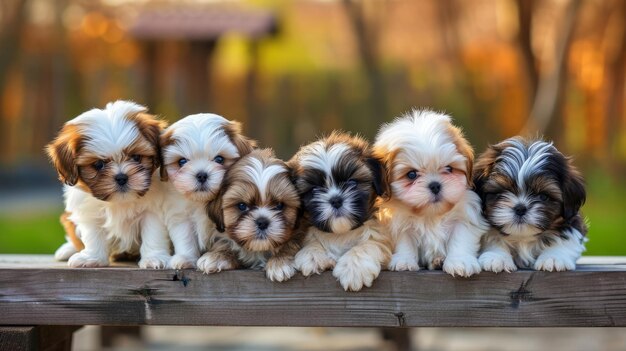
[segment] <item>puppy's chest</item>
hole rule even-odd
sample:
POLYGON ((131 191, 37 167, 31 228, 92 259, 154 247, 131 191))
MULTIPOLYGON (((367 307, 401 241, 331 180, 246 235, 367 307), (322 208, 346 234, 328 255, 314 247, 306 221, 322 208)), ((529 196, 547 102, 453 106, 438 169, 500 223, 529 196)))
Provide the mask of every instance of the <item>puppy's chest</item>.
POLYGON ((106 219, 103 226, 112 236, 138 235, 140 223, 143 218, 143 214, 146 209, 142 206, 111 206, 105 209, 106 214, 106 219))
POLYGON ((348 233, 338 234, 330 233, 326 233, 316 230, 315 234, 328 254, 336 258, 337 258, 345 254, 349 250, 363 241, 362 232, 361 228, 348 233))

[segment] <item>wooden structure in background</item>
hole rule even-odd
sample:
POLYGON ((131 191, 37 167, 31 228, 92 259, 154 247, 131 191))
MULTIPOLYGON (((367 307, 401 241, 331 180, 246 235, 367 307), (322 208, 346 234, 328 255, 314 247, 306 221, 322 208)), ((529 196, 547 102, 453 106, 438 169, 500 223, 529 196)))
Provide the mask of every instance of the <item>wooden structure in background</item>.
MULTIPOLYGON (((112 325, 300 326, 378 327, 383 328, 500 326, 513 327, 541 327, 589 326, 602 327, 626 326, 626 258, 582 258, 577 271, 557 273, 522 271, 509 274, 482 273, 469 279, 454 278, 440 271, 400 272, 383 272, 372 287, 358 292, 344 292, 330 272, 308 278, 297 275, 286 283, 272 283, 259 271, 240 270, 207 275, 191 270, 143 270, 130 263, 119 263, 111 267, 96 269, 71 269, 47 256, 0 255, 0 350, 21 340, 31 343, 42 339, 34 333, 38 330, 42 336, 53 326, 112 325), (20 326, 28 327, 20 332, 20 326)), ((402 334, 387 331, 386 335, 407 344, 402 334)))

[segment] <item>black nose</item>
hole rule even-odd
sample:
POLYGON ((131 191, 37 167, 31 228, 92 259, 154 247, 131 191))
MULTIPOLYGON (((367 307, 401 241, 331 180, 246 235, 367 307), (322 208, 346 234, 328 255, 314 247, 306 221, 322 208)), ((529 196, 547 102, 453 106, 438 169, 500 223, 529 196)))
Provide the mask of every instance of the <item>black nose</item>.
POLYGON ((120 174, 115 175, 114 179, 118 185, 122 186, 128 183, 128 176, 125 174, 120 173, 120 174))
POLYGON ((433 181, 428 186, 431 192, 435 195, 437 195, 441 190, 441 185, 439 182, 433 181))
POLYGON ((526 206, 522 205, 523 204, 519 204, 514 207, 514 211, 518 216, 522 216, 526 214, 527 210, 526 206))
POLYGON ((196 174, 196 178, 199 183, 204 183, 206 182, 208 178, 208 174, 205 172, 200 172, 196 174))
POLYGON ((341 208, 343 204, 343 200, 342 198, 338 196, 335 196, 331 198, 329 202, 333 208, 337 209, 341 208))
POLYGON ((264 230, 268 228, 270 223, 268 219, 264 217, 263 217, 255 219, 255 222, 257 226, 260 230, 264 230))

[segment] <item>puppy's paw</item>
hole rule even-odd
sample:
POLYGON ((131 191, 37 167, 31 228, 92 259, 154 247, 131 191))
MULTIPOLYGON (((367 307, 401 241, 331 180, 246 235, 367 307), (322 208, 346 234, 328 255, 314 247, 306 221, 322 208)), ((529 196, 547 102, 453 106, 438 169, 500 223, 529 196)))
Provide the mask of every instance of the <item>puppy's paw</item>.
POLYGON ((411 255, 395 254, 392 257, 388 266, 388 269, 392 271, 418 271, 419 269, 418 261, 417 257, 411 255))
POLYGON ((170 258, 168 265, 168 268, 177 269, 197 268, 196 267, 197 257, 196 257, 177 254, 170 258))
POLYGON ((434 270, 441 269, 445 260, 445 257, 443 256, 436 256, 428 265, 428 270, 434 270))
POLYGON ((146 269, 162 269, 166 268, 170 260, 170 256, 165 254, 157 255, 153 255, 141 257, 140 261, 138 263, 139 268, 146 269))
POLYGON ((348 252, 337 261, 337 264, 333 271, 333 275, 338 279, 342 287, 347 291, 359 291, 363 286, 370 287, 381 271, 381 265, 372 258, 360 256, 348 252))
POLYGON ((443 264, 443 270, 447 273, 453 276, 470 277, 471 275, 478 274, 481 270, 481 268, 477 258, 468 254, 463 256, 448 256, 445 260, 443 264))
POLYGON ((67 242, 57 249, 54 255, 55 260, 60 261, 66 261, 73 255, 77 253, 77 251, 73 244, 67 242))
POLYGON ((201 271, 206 274, 216 273, 225 270, 231 270, 236 269, 238 265, 234 258, 218 253, 208 252, 198 259, 197 264, 197 268, 201 271))
POLYGON ((489 271, 497 273, 504 271, 509 273, 517 270, 517 267, 514 262, 512 258, 509 254, 493 252, 488 251, 481 254, 478 260, 481 267, 485 271, 489 271))
POLYGON ((536 270, 547 271, 551 272, 556 271, 564 271, 573 270, 577 267, 575 261, 568 258, 555 256, 554 255, 542 254, 537 259, 534 264, 533 268, 536 270))
POLYGON ((295 274, 294 262, 292 260, 281 258, 277 259, 273 257, 267 261, 265 268, 267 278, 272 281, 279 282, 287 281, 289 279, 295 274))
POLYGON ((296 269, 301 272, 305 276, 309 276, 313 274, 319 274, 324 271, 331 269, 335 266, 336 262, 332 258, 328 257, 325 253, 315 250, 308 250, 304 249, 296 254, 294 264, 296 269))
POLYGON ((71 256, 68 261, 68 266, 75 268, 83 268, 104 267, 109 265, 109 261, 108 257, 96 256, 90 255, 82 251, 77 253, 76 253, 71 256))

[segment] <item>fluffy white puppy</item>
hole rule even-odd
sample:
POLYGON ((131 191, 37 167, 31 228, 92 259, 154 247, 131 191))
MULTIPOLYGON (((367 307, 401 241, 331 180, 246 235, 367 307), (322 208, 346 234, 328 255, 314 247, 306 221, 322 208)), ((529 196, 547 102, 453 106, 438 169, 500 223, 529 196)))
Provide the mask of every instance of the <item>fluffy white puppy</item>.
POLYGON ((203 113, 188 116, 172 124, 161 136, 161 147, 163 158, 161 173, 162 180, 169 180, 166 186, 167 195, 164 207, 164 219, 169 231, 175 253, 168 265, 176 269, 195 267, 201 252, 207 250, 215 233, 215 224, 209 218, 206 211, 206 204, 214 200, 220 189, 226 171, 236 160, 252 151, 256 143, 241 135, 241 128, 238 122, 230 121, 219 115, 203 113))
POLYGON ((63 245, 57 253, 57 258, 65 258, 71 254, 68 263, 70 267, 87 267, 108 266, 110 254, 140 252, 141 258, 139 266, 143 268, 164 268, 169 260, 169 242, 166 229, 160 217, 163 200, 163 189, 154 172, 159 166, 159 136, 165 124, 148 114, 145 107, 125 100, 107 104, 106 109, 93 109, 82 114, 65 124, 56 139, 47 146, 47 151, 59 175, 60 180, 65 183, 64 190, 67 220, 75 225, 75 230, 85 247, 79 252, 75 252, 69 243, 63 245))
POLYGON ((467 277, 480 272, 480 266, 477 258, 481 237, 489 228, 481 213, 481 200, 471 189, 473 150, 459 129, 453 125, 449 116, 427 110, 415 110, 383 126, 377 136, 374 146, 374 155, 384 160, 388 174, 391 189, 389 199, 381 204, 381 221, 387 224, 394 242, 394 252, 389 266, 389 270, 418 270, 420 265, 432 269, 442 268, 449 274, 467 277))

